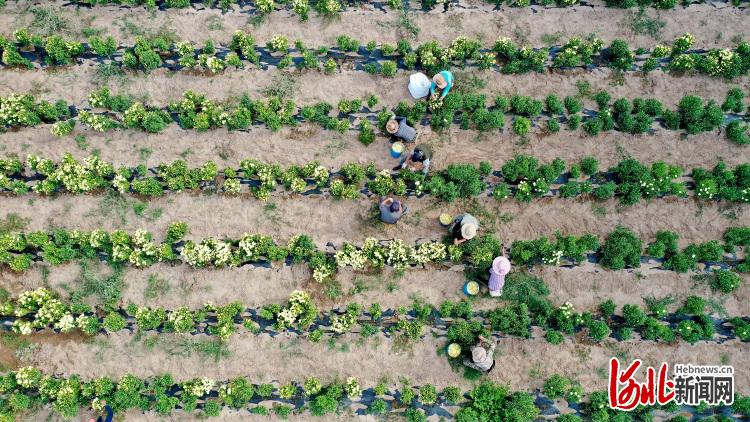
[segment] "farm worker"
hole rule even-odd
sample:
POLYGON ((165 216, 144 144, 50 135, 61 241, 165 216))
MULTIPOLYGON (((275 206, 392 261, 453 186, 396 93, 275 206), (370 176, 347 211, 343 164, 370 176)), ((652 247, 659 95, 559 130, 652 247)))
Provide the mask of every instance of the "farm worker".
POLYGON ((456 217, 453 222, 449 230, 450 235, 453 240, 454 245, 458 245, 475 237, 476 233, 479 228, 479 222, 475 217, 467 213, 465 213, 456 217))
POLYGON ((399 201, 389 197, 382 199, 379 205, 380 215, 381 221, 388 224, 394 224, 410 209, 399 201))
POLYGON ((479 343, 470 350, 472 355, 471 360, 468 359, 464 359, 464 365, 482 372, 489 373, 495 366, 494 354, 497 342, 493 341, 492 342, 481 336, 479 336, 479 343))
POLYGON ((106 416, 99 416, 95 421, 93 418, 88 421, 91 422, 112 422, 113 418, 113 409, 105 402, 107 401, 103 401, 104 406, 104 412, 106 412, 106 416))
POLYGON ((425 144, 418 144, 410 154, 403 156, 399 165, 393 169, 396 170, 408 168, 409 170, 416 171, 421 171, 424 175, 428 174, 432 156, 432 150, 425 144))
POLYGON ((430 87, 430 93, 433 98, 437 97, 436 96, 436 89, 442 90, 439 98, 442 99, 448 94, 452 87, 454 80, 453 74, 450 71, 444 70, 433 76, 432 83, 430 87))
POLYGON ((510 272, 511 264, 507 258, 503 256, 499 256, 494 259, 491 267, 489 271, 490 275, 489 280, 489 292, 491 297, 498 297, 502 295, 506 275, 510 272))
POLYGON ((424 74, 420 72, 410 75, 409 80, 408 89, 413 98, 418 99, 426 97, 430 92, 431 82, 429 78, 424 74))
POLYGON ((414 142, 417 137, 417 133, 416 129, 408 125, 407 119, 403 117, 397 117, 394 113, 386 124, 386 131, 390 134, 408 143, 414 142))

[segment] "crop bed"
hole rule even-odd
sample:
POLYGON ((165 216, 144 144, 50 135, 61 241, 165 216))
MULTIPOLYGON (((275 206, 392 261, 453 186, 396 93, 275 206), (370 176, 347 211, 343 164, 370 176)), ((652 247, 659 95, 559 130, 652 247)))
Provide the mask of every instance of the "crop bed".
POLYGON ((688 1, 577 0, 450 1, 236 0, 0 0, 0 421, 94 419, 108 403, 118 421, 249 420, 528 422, 551 420, 562 422, 730 422, 750 419, 750 211, 750 5, 746 0, 688 1), (734 403, 715 406, 653 405, 626 412, 607 407, 609 358, 655 366, 662 362, 734 366, 734 403), (434 152, 429 173, 396 170, 385 125, 392 115, 404 116, 434 152), (412 100, 406 87, 411 73, 432 75, 447 68, 457 77, 450 93, 441 100, 412 100), (480 221, 478 235, 465 243, 454 245, 438 217, 469 212, 480 221), (494 369, 485 375, 463 365, 480 335, 498 341, 494 369), (488 269, 499 254, 513 264, 500 298, 487 295, 488 269), (410 208, 395 226, 381 223, 377 203, 386 196, 399 198, 410 208), (479 295, 469 295, 468 281, 479 283, 479 295), (459 357, 450 357, 448 345, 459 345, 459 357))

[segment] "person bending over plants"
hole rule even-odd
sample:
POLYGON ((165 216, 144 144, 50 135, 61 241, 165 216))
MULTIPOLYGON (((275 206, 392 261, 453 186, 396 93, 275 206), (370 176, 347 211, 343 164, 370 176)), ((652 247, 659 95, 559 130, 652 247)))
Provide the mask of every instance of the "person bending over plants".
POLYGON ((479 336, 479 343, 471 349, 471 360, 467 359, 464 359, 464 365, 484 373, 488 373, 495 367, 494 352, 498 341, 493 340, 491 341, 482 336, 479 336))
POLYGON ((456 217, 449 229, 449 233, 454 245, 458 245, 474 238, 479 228, 479 222, 473 215, 466 213, 456 217))
POLYGON ((379 206, 381 221, 388 224, 395 224, 409 209, 406 205, 401 202, 390 197, 381 199, 379 206))
POLYGON ((425 144, 420 144, 414 147, 412 152, 407 155, 403 156, 399 165, 394 168, 394 170, 407 169, 414 171, 421 171, 424 175, 428 175, 430 164, 431 164, 432 154, 430 147, 425 144))
POLYGON ((499 256, 494 259, 489 271, 490 275, 488 284, 490 297, 500 297, 502 294, 505 281, 505 276, 510 272, 511 264, 509 260, 504 256, 499 256))
POLYGON ((394 114, 393 114, 386 124, 386 131, 395 137, 408 143, 414 142, 418 136, 417 130, 409 125, 405 117, 398 117, 394 114))
POLYGON ((102 410, 106 414, 98 416, 97 419, 92 418, 88 420, 90 421, 88 422, 112 422, 113 420, 114 413, 112 408, 105 402, 107 401, 102 401, 100 404, 104 406, 102 410))
POLYGON ((430 90, 430 94, 433 99, 443 99, 450 91, 453 85, 454 79, 453 74, 449 71, 443 70, 433 76, 431 85, 430 90), (437 94, 436 89, 442 90, 440 94, 437 94))

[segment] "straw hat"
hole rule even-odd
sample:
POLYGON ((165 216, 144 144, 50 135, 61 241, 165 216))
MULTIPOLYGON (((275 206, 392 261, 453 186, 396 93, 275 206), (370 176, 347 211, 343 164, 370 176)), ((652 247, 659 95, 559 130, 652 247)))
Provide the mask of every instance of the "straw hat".
POLYGON ((440 73, 433 75, 433 81, 436 85, 438 88, 442 89, 446 87, 447 86, 447 82, 441 73, 440 73))
POLYGON ((492 267, 493 272, 499 276, 503 276, 507 275, 510 271, 511 267, 511 263, 506 257, 502 256, 498 256, 493 260, 492 267))
POLYGON ((387 132, 393 134, 397 132, 399 125, 397 121, 394 119, 392 119, 387 122, 386 127, 387 132))
POLYGON ((477 226, 475 224, 466 222, 468 223, 466 223, 462 224, 461 229, 461 235, 463 239, 469 240, 473 238, 476 234, 477 230, 477 226))
POLYGON ((477 346, 472 349, 472 360, 476 363, 482 362, 486 359, 487 355, 487 351, 482 347, 481 346, 477 346))

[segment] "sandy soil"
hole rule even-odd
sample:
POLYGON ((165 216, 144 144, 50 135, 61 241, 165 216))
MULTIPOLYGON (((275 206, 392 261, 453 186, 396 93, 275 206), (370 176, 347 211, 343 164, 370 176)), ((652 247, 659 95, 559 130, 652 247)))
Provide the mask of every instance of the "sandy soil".
MULTIPOLYGON (((616 225, 626 225, 648 240, 660 229, 679 231, 682 244, 718 239, 728 226, 750 225, 750 215, 743 209, 668 198, 621 209, 614 201, 541 200, 526 204, 481 199, 442 205, 428 199, 408 201, 412 211, 399 226, 380 227, 369 220, 373 200, 341 201, 276 194, 267 205, 253 199, 176 193, 149 201, 143 218, 133 214, 134 197, 104 204, 102 195, 0 197, 0 219, 12 212, 29 218, 28 231, 59 227, 87 229, 146 228, 160 234, 171 220, 185 220, 192 226, 190 237, 237 236, 244 232, 268 233, 283 241, 300 232, 311 234, 321 248, 347 241, 359 243, 367 236, 405 239, 438 238, 444 231, 435 221, 440 212, 476 211, 483 228, 506 240, 564 233, 609 233, 616 225)), ((245 375, 257 382, 299 380, 312 375, 328 380, 356 375, 368 387, 386 379, 395 388, 402 377, 416 384, 471 386, 436 352, 445 342, 428 334, 423 341, 402 349, 383 336, 363 342, 356 333, 316 345, 300 338, 255 336, 241 330, 227 345, 232 356, 215 362, 185 346, 184 337, 164 334, 155 343, 126 333, 91 338, 46 334, 28 338, 35 346, 20 354, 7 344, 0 345, 0 364, 9 367, 34 364, 58 374, 79 374, 86 378, 134 373, 143 377, 169 371, 179 380, 202 376, 221 379, 245 375)), ((66 150, 81 158, 97 150, 104 159, 120 165, 155 164, 184 157, 191 165, 215 159, 220 167, 235 166, 244 157, 290 165, 315 160, 335 169, 348 162, 374 162, 383 169, 396 164, 388 155, 389 142, 382 136, 367 148, 358 143, 355 132, 342 135, 307 125, 274 133, 260 127, 239 134, 222 130, 200 133, 172 128, 157 136, 126 130, 101 134, 79 128, 73 133, 87 136, 85 150, 70 137, 57 140, 46 126, 0 134, 0 155, 40 154, 58 159, 66 150)), ((194 270, 185 265, 157 265, 144 270, 125 269, 122 303, 168 307, 239 301, 251 306, 283 302, 295 288, 310 291, 323 310, 355 301, 391 307, 408 305, 415 297, 437 306, 444 299, 459 300, 464 279, 461 266, 369 274, 342 271, 339 275, 341 298, 328 299, 324 286, 312 282, 305 266, 264 269, 194 270)), ((433 39, 445 44, 459 35, 475 36, 488 46, 499 35, 536 46, 594 33, 608 42, 620 37, 635 47, 666 43, 687 30, 695 35, 697 48, 729 47, 750 31, 750 10, 708 4, 646 14, 664 22, 664 28, 653 38, 632 32, 633 12, 601 7, 506 9, 494 12, 482 0, 461 0, 461 7, 450 12, 410 13, 406 16, 420 29, 414 44, 433 39)), ((361 40, 393 43, 406 34, 398 13, 353 8, 331 23, 314 16, 304 24, 287 12, 276 12, 255 28, 244 13, 188 10, 157 12, 102 7, 91 10, 63 8, 58 13, 66 22, 64 36, 81 39, 83 28, 96 28, 122 42, 131 44, 136 36, 160 33, 201 43, 208 38, 226 42, 236 28, 251 32, 260 44, 279 33, 304 40, 307 46, 332 45, 341 33, 361 40)), ((506 131, 483 134, 455 129, 436 134, 424 127, 421 140, 434 146, 436 170, 451 163, 489 161, 496 169, 517 153, 531 154, 547 162, 558 156, 571 163, 593 154, 605 169, 628 155, 646 162, 661 160, 686 167, 713 166, 720 158, 733 165, 747 161, 746 150, 728 142, 723 133, 708 133, 687 138, 669 130, 642 137, 611 133, 589 139, 580 130, 522 140, 506 131)), ((735 383, 738 393, 750 394, 750 373, 744 364, 750 352, 750 344, 737 342, 664 345, 639 341, 591 343, 570 339, 555 347, 536 335, 532 340, 502 338, 496 357, 498 366, 490 379, 524 390, 536 389, 556 370, 579 380, 587 390, 605 388, 605 366, 611 355, 626 359, 642 358, 647 363, 733 364, 736 370, 735 383)), ((749 279, 745 274, 742 287, 731 295, 717 296, 690 275, 647 269, 612 272, 588 265, 573 269, 535 267, 532 272, 547 281, 553 303, 571 302, 578 310, 592 310, 610 296, 617 304, 642 303, 644 297, 672 296, 679 302, 692 293, 711 298, 716 314, 748 315, 749 279)), ((606 89, 615 97, 656 97, 672 108, 688 92, 722 102, 729 86, 750 87, 750 77, 727 81, 698 76, 679 77, 658 72, 645 77, 629 72, 622 80, 605 68, 593 71, 516 75, 457 72, 458 85, 476 75, 485 85, 478 90, 488 94, 575 95, 577 81, 587 81, 593 91, 606 89)), ((201 91, 220 101, 245 92, 258 98, 266 88, 280 85, 280 71, 234 70, 212 77, 157 71, 149 75, 132 74, 108 81, 111 88, 161 105, 178 98, 185 89, 201 91)), ((323 77, 316 73, 295 74, 289 96, 299 104, 354 98, 375 92, 386 107, 408 99, 406 71, 389 80, 359 72, 346 71, 323 77)), ((93 66, 83 65, 52 71, 1 71, 0 95, 22 91, 84 105, 88 93, 99 84, 93 66)), ((0 271, 0 286, 12 294, 45 285, 64 293, 80 287, 82 274, 77 263, 42 271, 40 265, 22 275, 0 271)), ((0 32, 6 34, 31 23, 30 1, 10 2, 0 15, 0 32)), ((165 420, 155 415, 130 412, 125 420, 165 420)), ((484 297, 475 301, 478 309, 494 307, 498 303, 484 297)), ((224 410, 222 420, 245 420, 247 416, 224 410)), ((197 416, 177 415, 169 420, 194 420, 197 416)), ((349 414, 326 420, 354 420, 349 414)))
MULTIPOLYGON (((254 98, 266 97, 267 88, 277 86, 282 79, 293 87, 287 95, 299 105, 306 105, 325 100, 334 105, 341 99, 362 98, 373 92, 380 100, 376 110, 384 106, 393 107, 401 101, 413 102, 407 90, 409 71, 400 70, 393 79, 370 75, 361 71, 344 70, 327 76, 315 71, 297 71, 259 70, 247 68, 243 70, 229 70, 217 75, 195 74, 183 71, 177 73, 162 69, 146 74, 139 72, 127 72, 125 76, 112 79, 107 84, 114 93, 127 93, 136 98, 145 99, 151 104, 165 106, 170 102, 178 101, 186 90, 205 93, 213 100, 220 102, 245 92, 254 98)), ((623 79, 616 79, 609 68, 599 68, 589 71, 583 69, 514 75, 507 75, 491 71, 456 71, 458 88, 473 80, 480 80, 483 84, 472 83, 471 90, 487 94, 489 106, 496 95, 528 95, 541 99, 552 93, 561 96, 579 94, 576 83, 587 82, 592 92, 605 90, 615 98, 624 97, 628 98, 641 97, 656 98, 673 109, 684 95, 693 94, 722 103, 730 86, 748 86, 750 78, 746 76, 730 80, 700 76, 682 76, 656 71, 644 77, 634 73, 623 79)), ((99 87, 103 82, 97 78, 96 67, 88 63, 56 70, 3 70, 0 82, 0 95, 27 91, 47 100, 64 100, 79 106, 86 106, 89 93, 99 87)), ((597 106, 593 100, 584 99, 586 106, 595 110, 597 106)))
POLYGON ((446 212, 455 215, 472 210, 479 218, 483 228, 508 241, 553 235, 556 230, 570 234, 590 232, 603 237, 619 224, 629 227, 649 242, 660 229, 680 232, 682 245, 721 238, 726 228, 750 225, 750 214, 742 207, 725 208, 714 203, 702 203, 680 199, 653 200, 628 207, 619 206, 616 201, 597 201, 550 198, 523 203, 512 200, 500 202, 488 197, 448 204, 427 197, 407 199, 406 203, 411 209, 397 225, 385 225, 372 218, 376 203, 376 199, 337 200, 279 194, 266 203, 257 200, 211 194, 197 195, 181 193, 151 200, 142 217, 135 216, 131 208, 138 200, 124 196, 119 204, 113 206, 106 196, 62 195, 54 198, 36 197, 5 197, 2 218, 11 213, 29 217, 26 231, 47 230, 58 227, 85 230, 98 228, 135 230, 144 228, 152 231, 159 240, 170 223, 178 220, 187 222, 190 228, 188 238, 221 237, 238 238, 243 232, 272 235, 278 242, 284 242, 296 234, 303 233, 311 235, 321 249, 329 243, 338 246, 345 242, 360 244, 367 236, 381 239, 400 238, 411 243, 424 239, 438 239, 446 232, 437 221, 440 214, 446 212), (216 215, 230 216, 217 225, 216 215), (155 212, 161 213, 158 219, 151 221, 155 212), (735 217, 730 218, 731 211, 736 211, 735 217))
MULTIPOLYGON (((390 168, 398 162, 389 156, 390 142, 379 136, 373 144, 365 146, 358 142, 354 130, 344 135, 307 124, 294 128, 282 128, 276 133, 260 127, 249 132, 229 132, 223 129, 205 132, 187 131, 173 125, 160 134, 150 135, 135 130, 120 130, 102 133, 77 128, 73 135, 84 134, 88 149, 80 150, 72 137, 56 138, 49 131, 49 124, 2 135, 4 148, 0 153, 25 157, 29 154, 58 158, 68 151, 80 159, 97 150, 103 159, 116 164, 133 166, 143 163, 150 167, 183 158, 192 166, 214 159, 220 167, 238 166, 240 159, 251 158, 286 166, 303 164, 315 160, 326 166, 337 169, 350 161, 365 164, 373 162, 381 169, 390 168)), ((429 127, 423 127, 420 141, 431 145, 434 153, 433 169, 441 169, 452 163, 475 163, 487 160, 495 169, 518 154, 531 155, 547 163, 558 157, 572 163, 588 155, 598 158, 601 168, 608 168, 628 156, 649 163, 659 160, 682 166, 688 170, 694 167, 713 167, 720 159, 733 166, 748 161, 743 149, 725 139, 725 134, 705 133, 682 139, 681 133, 659 129, 655 134, 632 136, 614 131, 591 138, 580 131, 563 130, 551 137, 535 132, 526 141, 508 131, 480 133, 473 130, 461 130, 456 127, 439 133, 432 133, 429 127)))
MULTIPOLYGON (((415 298, 438 307, 443 300, 457 301, 465 298, 462 289, 465 279, 462 266, 413 269, 399 275, 388 269, 382 272, 354 272, 350 270, 341 270, 335 279, 339 282, 340 297, 332 299, 326 294, 329 287, 312 281, 310 273, 304 265, 269 269, 244 267, 230 270, 192 270, 186 266, 157 265, 143 270, 129 268, 125 271, 122 304, 134 303, 140 306, 155 306, 173 309, 184 305, 196 310, 207 302, 222 304, 238 301, 249 307, 258 307, 273 303, 284 303, 293 290, 309 291, 322 311, 356 302, 366 306, 376 302, 385 308, 393 309, 411 304, 415 298)), ((645 267, 637 270, 608 271, 592 266, 583 266, 573 269, 546 267, 534 267, 530 273, 544 279, 550 290, 550 300, 557 306, 569 301, 578 310, 597 311, 601 302, 611 298, 618 306, 626 304, 645 304, 644 298, 670 296, 675 300, 672 310, 680 306, 688 295, 697 295, 712 299, 716 306, 711 308, 711 313, 729 317, 748 314, 747 302, 750 297, 750 277, 744 274, 742 286, 730 295, 714 294, 706 282, 694 277, 694 273, 682 274, 645 267)), ((24 291, 45 286, 59 292, 69 292, 81 286, 81 271, 77 263, 56 267, 45 277, 39 269, 20 275, 7 272, 0 273, 0 282, 14 297, 24 291)), ((473 300, 475 310, 493 309, 503 303, 483 295, 473 300)), ((102 266, 92 268, 95 274, 105 275, 111 272, 102 266)), ((87 300, 93 304, 100 302, 94 295, 87 300)))
MULTIPOLYGON (((171 335, 159 335, 160 341, 152 348, 143 348, 142 339, 130 334, 116 334, 97 338, 89 343, 42 344, 29 362, 48 368, 52 372, 66 375, 76 373, 85 378, 107 375, 118 376, 129 373, 139 376, 149 376, 169 371, 178 381, 201 375, 217 380, 246 375, 256 382, 299 380, 314 374, 325 381, 354 375, 365 385, 374 385, 384 379, 396 386, 400 378, 413 383, 432 383, 440 389, 451 384, 467 388, 471 385, 451 368, 446 358, 435 356, 435 350, 443 345, 444 340, 427 337, 404 351, 392 349, 392 342, 380 336, 362 343, 353 333, 335 340, 335 345, 323 343, 315 344, 304 339, 237 334, 229 341, 229 349, 235 357, 206 365, 206 358, 194 354, 187 356, 170 347, 178 339, 171 335), (201 367, 201 373, 196 375, 194 368, 201 367)), ((735 365, 735 381, 738 392, 746 394, 748 371, 739 364, 750 350, 750 345, 734 341, 721 344, 699 343, 691 346, 683 342, 672 345, 664 345, 651 342, 606 342, 601 345, 592 345, 569 339, 557 346, 549 344, 542 338, 529 339, 502 338, 496 352, 496 364, 502 370, 490 372, 489 379, 508 384, 513 388, 531 389, 540 387, 546 378, 556 372, 576 377, 587 391, 606 388, 606 372, 602 372, 611 356, 616 355, 625 359, 642 358, 647 365, 664 361, 672 363, 719 364, 720 355, 735 365)))
MULTIPOLYGON (((83 39, 81 32, 83 28, 95 28, 122 41, 132 42, 135 37, 142 34, 167 33, 179 38, 201 43, 206 39, 227 40, 235 29, 241 29, 252 32, 258 42, 264 43, 274 35, 282 33, 292 39, 301 38, 309 45, 316 46, 333 43, 338 35, 349 34, 365 42, 371 40, 394 43, 402 37, 412 36, 401 22, 399 13, 363 9, 350 9, 333 21, 320 19, 313 11, 309 22, 302 22, 290 12, 275 12, 258 27, 252 25, 248 15, 237 13, 221 14, 220 10, 198 11, 191 9, 161 11, 153 13, 141 8, 122 10, 115 7, 101 7, 92 10, 68 8, 57 11, 58 15, 67 21, 67 35, 83 39)), ((519 42, 542 46, 543 37, 558 36, 562 39, 593 33, 607 41, 620 37, 645 48, 657 42, 647 35, 636 35, 631 28, 632 17, 626 11, 602 7, 538 8, 506 8, 495 12, 490 4, 477 0, 469 0, 460 4, 476 9, 457 8, 448 13, 437 10, 427 13, 409 13, 408 17, 419 30, 417 38, 419 42, 434 39, 446 44, 460 34, 479 39, 489 43, 499 36, 511 37, 519 42)), ((706 4, 666 11, 648 10, 648 14, 664 22, 664 26, 656 38, 668 43, 687 30, 696 35, 696 47, 729 46, 733 38, 748 33, 750 11, 722 4, 717 6, 706 4)), ((0 17, 0 27, 9 32, 28 25, 34 20, 25 0, 16 4, 10 1, 0 17)))

